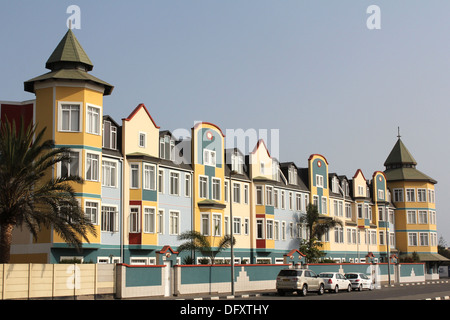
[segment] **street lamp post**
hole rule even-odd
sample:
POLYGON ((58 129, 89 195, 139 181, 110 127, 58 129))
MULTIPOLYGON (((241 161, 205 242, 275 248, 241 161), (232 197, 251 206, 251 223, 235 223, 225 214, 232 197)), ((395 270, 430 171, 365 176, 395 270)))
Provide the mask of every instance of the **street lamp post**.
POLYGON ((235 295, 234 280, 234 240, 234 235, 233 231, 234 225, 232 210, 232 205, 233 201, 232 196, 232 173, 235 171, 230 171, 229 184, 229 195, 230 215, 230 225, 231 245, 231 295, 235 295))

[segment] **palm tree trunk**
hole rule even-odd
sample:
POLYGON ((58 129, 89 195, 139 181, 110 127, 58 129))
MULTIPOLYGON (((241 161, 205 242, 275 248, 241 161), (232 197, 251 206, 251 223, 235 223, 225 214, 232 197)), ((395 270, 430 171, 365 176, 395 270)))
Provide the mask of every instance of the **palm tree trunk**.
POLYGON ((12 232, 14 228, 14 224, 2 224, 0 228, 0 262, 1 264, 5 263, 9 263, 10 259, 10 251, 12 240, 12 232))

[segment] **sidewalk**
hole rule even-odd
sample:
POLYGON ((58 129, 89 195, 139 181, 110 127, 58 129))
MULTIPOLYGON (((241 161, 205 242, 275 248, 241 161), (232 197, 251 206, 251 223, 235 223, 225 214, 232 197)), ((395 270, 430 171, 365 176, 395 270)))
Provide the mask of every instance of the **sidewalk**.
POLYGON ((254 297, 276 295, 276 290, 266 290, 264 291, 238 292, 233 295, 229 292, 219 293, 213 293, 209 294, 207 293, 191 294, 187 294, 175 296, 162 297, 162 296, 135 298, 132 300, 227 300, 239 298, 250 298, 254 297))

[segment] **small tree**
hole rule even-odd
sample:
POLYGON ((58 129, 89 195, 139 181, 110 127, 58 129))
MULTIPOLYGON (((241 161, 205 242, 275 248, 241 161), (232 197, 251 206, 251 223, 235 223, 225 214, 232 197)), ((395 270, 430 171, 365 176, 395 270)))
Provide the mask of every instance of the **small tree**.
MULTIPOLYGON (((197 231, 192 230, 184 232, 178 236, 178 240, 188 240, 177 247, 177 252, 188 251, 199 251, 202 255, 211 259, 211 264, 214 264, 216 255, 227 248, 231 246, 231 242, 232 240, 231 235, 226 235, 219 240, 217 247, 213 247, 208 239, 208 237, 204 235, 197 231)), ((235 244, 235 240, 233 237, 233 245, 235 244)))
POLYGON ((303 240, 299 249, 306 257, 307 262, 313 262, 326 255, 319 249, 323 246, 319 240, 323 235, 331 229, 342 225, 342 221, 329 217, 321 217, 316 206, 312 204, 308 204, 306 215, 300 218, 300 221, 306 224, 309 232, 309 240, 303 240))

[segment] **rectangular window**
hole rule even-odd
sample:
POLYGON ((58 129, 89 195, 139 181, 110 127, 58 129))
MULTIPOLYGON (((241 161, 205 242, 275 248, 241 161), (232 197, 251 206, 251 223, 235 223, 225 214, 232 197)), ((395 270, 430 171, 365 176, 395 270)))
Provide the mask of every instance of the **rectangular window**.
POLYGON ((60 177, 76 176, 80 176, 79 170, 80 166, 79 165, 79 153, 77 152, 69 152, 68 155, 69 159, 65 160, 60 163, 60 177))
POLYGON ((139 147, 144 148, 145 148, 146 144, 146 133, 142 132, 139 132, 139 147))
POLYGON ((205 236, 209 236, 210 234, 210 221, 209 214, 202 214, 201 217, 201 233, 205 236))
POLYGON ((297 211, 301 211, 302 207, 301 209, 302 205, 302 198, 300 193, 297 193, 296 196, 296 209, 297 211))
POLYGON ((61 131, 78 132, 80 132, 80 126, 81 128, 80 121, 80 105, 70 104, 62 104, 60 108, 61 114, 61 120, 60 118, 61 123, 60 125, 61 131))
POLYGON ((426 202, 427 200, 427 194, 426 189, 418 189, 417 192, 417 198, 418 202, 426 202))
POLYGON ((433 203, 435 203, 435 191, 430 189, 428 189, 428 202, 433 203))
POLYGON ((98 223, 98 203, 96 202, 86 201, 85 204, 85 214, 88 220, 92 222, 92 224, 97 225, 98 223))
POLYGON ((261 186, 256 186, 256 204, 259 205, 263 205, 263 187, 261 186))
POLYGON ((188 173, 186 173, 185 176, 185 195, 186 197, 190 197, 191 191, 190 192, 191 188, 191 175, 188 173))
POLYGON ((212 199, 215 200, 220 200, 221 198, 221 180, 216 178, 212 178, 212 199))
POLYGON ((100 108, 95 107, 91 106, 87 106, 87 118, 86 129, 87 133, 95 134, 99 135, 100 133, 100 108))
POLYGON ((316 175, 316 186, 318 187, 322 187, 323 189, 324 183, 324 179, 322 175, 316 175))
POLYGON ((199 179, 199 194, 200 198, 207 198, 208 184, 208 177, 200 176, 199 179))
POLYGON ((216 166, 216 152, 211 150, 205 149, 204 148, 203 155, 203 164, 205 165, 212 166, 216 166))
POLYGON ((233 202, 236 203, 240 203, 241 201, 240 196, 241 198, 241 193, 240 184, 238 183, 233 183, 233 202))
POLYGON ((262 219, 256 219, 256 229, 257 235, 256 233, 257 239, 264 239, 264 220, 262 219))
POLYGON ((358 218, 361 219, 363 218, 363 213, 362 204, 357 204, 358 218))
POLYGON ((110 121, 105 120, 103 123, 103 134, 102 147, 104 148, 117 150, 117 127, 112 125, 110 121))
POLYGON ((417 246, 418 244, 417 233, 408 233, 408 245, 411 246, 417 246))
POLYGON ((213 220, 214 236, 221 236, 222 234, 222 227, 221 218, 221 214, 213 214, 213 220))
POLYGON ((327 214, 327 199, 326 197, 322 197, 322 212, 323 214, 327 214))
POLYGON ((279 221, 274 221, 274 240, 278 240, 280 239, 279 234, 279 221))
POLYGON ((289 192, 288 205, 289 203, 289 210, 293 210, 293 193, 291 192, 289 192))
POLYGON ((227 203, 228 202, 229 196, 229 183, 228 181, 224 181, 224 199, 227 203))
POLYGON ((173 195, 179 195, 179 173, 175 172, 170 172, 169 186, 170 194, 173 195))
POLYGON ((144 178, 143 188, 149 190, 156 190, 156 166, 147 164, 144 164, 144 175, 143 180, 144 178))
POLYGON ((273 187, 269 186, 264 187, 266 188, 266 205, 268 206, 272 206, 273 204, 273 187))
POLYGON ((286 222, 284 221, 282 221, 281 226, 281 240, 286 240, 286 222))
POLYGON ((171 235, 178 235, 179 233, 179 212, 175 211, 170 211, 169 214, 169 231, 171 235))
POLYGON ((416 224, 417 222, 416 215, 416 211, 407 211, 407 223, 410 224, 416 224))
POLYGON ((249 234, 249 229, 250 223, 249 218, 245 218, 244 221, 244 234, 247 235, 249 234))
POLYGON ((118 232, 119 228, 118 227, 118 215, 116 207, 112 206, 102 206, 101 219, 101 231, 112 232, 118 232))
POLYGON ((137 164, 131 164, 130 167, 131 172, 130 175, 130 188, 135 189, 139 188, 139 165, 137 164))
POLYGON ((279 201, 278 196, 279 192, 276 188, 274 191, 274 207, 277 208, 279 207, 279 201))
POLYGON ((91 181, 98 181, 99 179, 99 156, 100 155, 96 154, 87 153, 86 158, 86 172, 85 179, 91 181))
POLYGON ((269 239, 273 239, 273 220, 267 220, 266 223, 266 238, 269 239))
POLYGON ((352 209, 351 204, 345 204, 345 212, 346 218, 347 218, 351 219, 352 217, 352 209))
POLYGON ((155 233, 156 227, 155 229, 156 220, 155 222, 156 217, 155 212, 155 208, 144 208, 144 232, 147 233, 155 233))
POLYGON ((403 202, 404 200, 403 193, 403 189, 393 189, 394 195, 394 202, 403 202))
POLYGON ((423 210, 419 210, 418 213, 418 223, 421 224, 428 224, 428 212, 423 210))
POLYGON ((406 189, 406 201, 409 202, 415 202, 415 189, 406 189))
POLYGON ((163 209, 159 209, 158 211, 157 220, 157 232, 160 234, 164 234, 164 211, 163 209))
POLYGON ((140 232, 140 218, 139 207, 130 207, 130 233, 135 233, 140 232))
POLYGON ((109 161, 103 160, 102 163, 102 186, 111 187, 117 187, 117 163, 113 161, 109 161))
POLYGON ((281 192, 281 197, 280 201, 281 205, 281 209, 285 209, 285 192, 283 189, 281 192))
POLYGON ((234 217, 233 220, 233 233, 235 234, 239 234, 237 235, 241 234, 241 218, 239 217, 234 217))
POLYGON ((158 192, 160 193, 164 193, 164 170, 160 169, 158 171, 158 192))
POLYGON ((244 202, 245 204, 249 204, 249 186, 250 185, 246 184, 244 186, 244 202))

